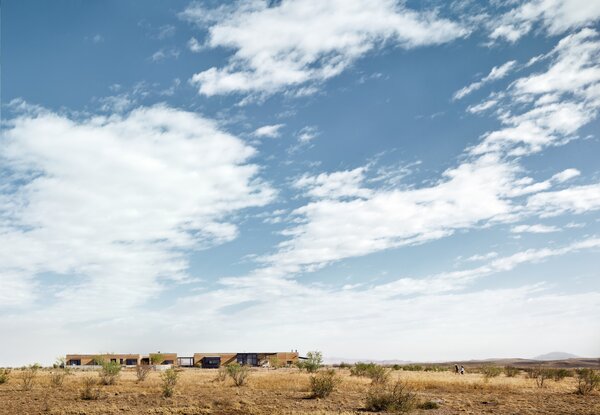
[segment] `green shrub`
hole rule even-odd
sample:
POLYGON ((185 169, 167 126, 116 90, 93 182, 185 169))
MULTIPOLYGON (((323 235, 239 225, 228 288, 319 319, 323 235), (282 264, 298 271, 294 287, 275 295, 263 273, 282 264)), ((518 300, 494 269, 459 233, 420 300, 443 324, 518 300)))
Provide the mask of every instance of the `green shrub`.
POLYGON ((308 371, 306 372, 312 373, 316 372, 322 365, 323 361, 322 354, 320 351, 308 351, 306 358, 302 364, 302 368, 308 371))
POLYGON ((518 375, 520 371, 518 368, 511 366, 505 366, 504 368, 504 372, 507 378, 508 377, 514 377, 518 375))
POLYGON ((351 368, 354 366, 350 364, 345 362, 341 362, 336 366, 339 367, 341 369, 346 369, 351 368))
POLYGON ((249 377, 250 371, 248 367, 240 365, 237 363, 233 363, 226 366, 227 373, 232 379, 235 385, 239 387, 244 385, 249 377))
POLYGON ((490 366, 485 366, 481 368, 481 372, 486 380, 499 376, 502 372, 502 370, 500 367, 490 366))
POLYGON ((22 368, 21 378, 22 382, 22 389, 27 391, 32 389, 34 385, 38 372, 41 367, 39 364, 36 363, 22 368))
POLYGON ((415 408, 416 404, 416 398, 414 394, 408 390, 405 384, 399 381, 394 384, 375 385, 370 388, 366 397, 366 409, 370 411, 377 412, 382 411, 400 413, 408 412, 415 408))
POLYGON ((368 376, 368 374, 369 370, 376 366, 374 363, 370 363, 356 362, 350 371, 351 376, 368 376))
POLYGON ((100 390, 96 387, 98 383, 95 377, 89 376, 83 379, 83 387, 80 393, 80 398, 83 400, 97 400, 100 395, 100 390))
POLYGON ((162 387, 163 397, 170 397, 173 395, 175 387, 178 381, 179 373, 175 368, 170 368, 161 373, 162 387))
POLYGON ((545 380, 552 377, 553 373, 552 369, 546 368, 538 367, 529 371, 529 377, 533 379, 535 379, 536 384, 538 388, 543 388, 544 386, 545 380))
POLYGON ((327 369, 319 372, 317 374, 310 377, 310 388, 312 393, 312 397, 317 398, 324 398, 330 395, 334 390, 339 381, 338 377, 336 375, 335 370, 331 369, 327 369))
POLYGON ((111 385, 115 384, 120 374, 121 369, 121 365, 115 361, 103 361, 101 366, 100 375, 101 382, 105 385, 111 385))
POLYGON ((10 377, 11 369, 7 369, 0 369, 0 384, 2 384, 7 383, 10 377))
POLYGON ((367 377, 371 379, 373 383, 385 383, 388 381, 390 374, 390 370, 383 366, 372 363, 357 362, 351 370, 350 369, 351 376, 367 377))
POLYGON ((600 388, 600 372, 588 368, 576 370, 578 384, 576 392, 579 394, 584 395, 591 393, 594 390, 600 388))
POLYGON ((50 372, 50 382, 52 386, 58 388, 62 387, 65 378, 69 375, 70 375, 70 371, 68 369, 64 368, 63 369, 59 369, 53 370, 50 372))
POLYGON ((572 377, 573 375, 572 371, 571 371, 567 369, 562 368, 558 369, 554 369, 552 372, 552 377, 554 381, 558 382, 567 377, 572 377))

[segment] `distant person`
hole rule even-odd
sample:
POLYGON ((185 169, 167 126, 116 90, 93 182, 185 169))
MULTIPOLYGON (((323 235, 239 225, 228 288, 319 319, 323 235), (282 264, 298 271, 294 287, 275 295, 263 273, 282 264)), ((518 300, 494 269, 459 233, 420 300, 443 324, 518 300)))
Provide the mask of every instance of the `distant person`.
POLYGON ((465 374, 465 371, 464 366, 461 365, 460 368, 460 374, 463 375, 465 374))
POLYGON ((456 363, 455 366, 455 374, 459 374, 459 367, 456 363))

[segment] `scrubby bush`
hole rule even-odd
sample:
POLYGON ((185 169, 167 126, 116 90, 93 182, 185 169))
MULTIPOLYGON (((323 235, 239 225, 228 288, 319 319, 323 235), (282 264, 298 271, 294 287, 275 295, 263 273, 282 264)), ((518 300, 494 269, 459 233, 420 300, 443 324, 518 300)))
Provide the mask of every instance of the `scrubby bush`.
POLYGON ((175 368, 170 368, 161 373, 162 387, 162 392, 164 397, 170 397, 173 395, 175 387, 178 381, 179 373, 175 368))
POLYGON ((410 364, 412 365, 404 365, 402 366, 402 370, 407 371, 421 371, 423 370, 422 366, 418 365, 410 364))
POLYGON ((227 368, 223 366, 221 366, 218 370, 216 376, 214 380, 216 382, 223 382, 227 379, 228 373, 227 368))
POLYGON ((80 392, 80 398, 83 400, 97 400, 100 395, 100 391, 97 386, 98 384, 97 379, 91 376, 83 378, 83 387, 80 392))
POLYGON ((485 380, 488 380, 494 377, 498 376, 502 373, 502 369, 500 367, 490 366, 485 366, 481 368, 481 372, 483 375, 485 380))
POLYGON ((341 369, 349 369, 353 367, 353 365, 349 363, 343 362, 341 362, 337 365, 333 365, 340 368, 341 369))
POLYGON ((239 387, 244 385, 249 377, 250 371, 248 367, 240 365, 237 363, 233 363, 226 366, 227 370, 227 374, 231 377, 235 385, 239 387))
POLYGON ((518 368, 511 366, 505 366, 504 368, 504 372, 507 378, 508 377, 514 377, 518 375, 520 371, 518 368))
POLYGON ((121 366, 118 362, 114 361, 103 361, 101 366, 100 375, 101 382, 105 385, 111 385, 115 384, 120 374, 121 366))
POLYGON ((543 388, 544 386, 545 380, 552 377, 552 370, 547 368, 538 367, 533 369, 529 372, 529 377, 535 380, 536 384, 538 388, 543 388))
POLYGON ((302 368, 306 370, 307 372, 312 373, 316 372, 322 365, 323 361, 322 354, 320 351, 308 351, 306 358, 302 363, 302 368))
POLYGON ((588 394, 595 390, 600 388, 600 372, 588 368, 583 369, 579 369, 576 371, 577 375, 577 381, 578 383, 576 392, 579 394, 584 395, 588 394))
POLYGON ((22 368, 21 378, 22 384, 22 389, 27 391, 32 389, 34 385, 38 372, 41 367, 39 364, 36 363, 22 368))
POLYGON ((52 386, 58 388, 62 387, 64 380, 70 373, 67 369, 59 369, 55 370, 50 371, 50 382, 52 386))
POLYGON ((312 397, 317 398, 324 398, 330 395, 334 390, 336 386, 339 382, 339 379, 336 375, 335 370, 331 369, 327 369, 319 372, 316 374, 310 377, 310 388, 312 393, 312 397))
POLYGON ((7 383, 10 377, 11 369, 0 369, 0 384, 2 384, 7 383))
POLYGON ((366 410, 377 412, 381 411, 402 413, 411 411, 417 404, 415 394, 409 391, 405 384, 399 381, 394 384, 375 385, 370 388, 366 397, 366 410))
POLYGON ((160 365, 164 360, 164 355, 159 353, 155 353, 157 354, 151 354, 149 357, 150 361, 152 365, 160 365))
POLYGON ((573 376, 573 374, 570 370, 562 368, 558 369, 554 369, 552 372, 552 376, 553 380, 557 382, 560 381, 565 378, 573 376))
POLYGON ((377 383, 382 384, 387 382, 389 378, 390 374, 390 370, 383 366, 372 363, 357 362, 354 366, 350 371, 352 376, 356 376, 367 377, 371 379, 373 383, 377 383))
POLYGON ((136 374, 137 382, 143 382, 146 378, 151 370, 151 366, 149 365, 138 365, 140 364, 136 365, 136 374))

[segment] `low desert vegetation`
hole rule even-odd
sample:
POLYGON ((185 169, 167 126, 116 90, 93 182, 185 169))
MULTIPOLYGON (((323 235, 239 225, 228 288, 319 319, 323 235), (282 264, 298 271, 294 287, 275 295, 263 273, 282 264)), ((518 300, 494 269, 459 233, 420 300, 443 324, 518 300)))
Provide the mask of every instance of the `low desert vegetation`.
POLYGON ((390 383, 374 385, 367 391, 365 406, 367 410, 375 412, 404 413, 409 412, 414 409, 417 405, 416 395, 408 389, 407 384, 401 381, 397 381, 391 385, 390 383))
POLYGON ((514 377, 519 375, 520 371, 519 369, 513 366, 505 366, 504 369, 504 373, 506 377, 514 377))
POLYGON ((535 382, 538 388, 543 388, 547 379, 551 378, 553 374, 552 369, 540 367, 538 367, 529 371, 529 377, 535 380, 535 382))
POLYGON ((83 380, 82 384, 83 386, 80 392, 80 398, 83 400, 97 400, 100 395, 100 391, 98 387, 98 378, 91 376, 86 376, 83 380))
POLYGON ((215 378, 213 381, 218 382, 225 382, 228 376, 228 372, 227 367, 223 366, 222 366, 217 370, 215 378))
POLYGON ((324 398, 328 396, 333 392, 340 381, 334 369, 327 369, 318 372, 310 377, 310 384, 311 396, 314 398, 324 398))
POLYGON ((11 369, 5 368, 4 369, 0 369, 0 384, 3 384, 8 382, 10 377, 11 371, 11 369))
POLYGON ((357 376, 370 378, 374 384, 384 384, 389 380, 390 376, 390 369, 383 366, 372 363, 367 363, 357 362, 350 370, 351 376, 357 376))
POLYGON ((100 373, 100 377, 102 384, 107 385, 112 385, 116 384, 120 374, 122 367, 118 362, 108 361, 102 361, 100 373))
POLYGON ((586 395, 592 392, 597 389, 600 389, 600 373, 599 371, 587 368, 588 369, 579 369, 576 371, 577 375, 577 388, 576 392, 581 395, 586 395))
POLYGON ((174 368, 170 368, 161 373, 162 389, 162 395, 167 398, 173 396, 175 388, 177 384, 179 376, 179 372, 174 368))
POLYGON ((297 363, 297 367, 302 370, 303 369, 310 373, 316 373, 323 364, 323 359, 321 351, 309 351, 306 355, 306 359, 301 360, 297 363))
POLYGON ((493 366, 485 366, 480 369, 480 371, 483 375, 485 380, 488 381, 492 378, 497 377, 504 371, 499 367, 493 366))
POLYGON ((144 382, 151 370, 151 366, 149 365, 137 365, 136 368, 136 378, 138 383, 140 382, 144 382))
POLYGON ((42 367, 36 363, 22 368, 21 373, 22 390, 27 391, 31 390, 33 387, 39 371, 42 367))
POLYGON ((233 363, 226 366, 227 373, 231 378, 236 386, 240 387, 246 384, 248 378, 250 374, 250 370, 249 367, 241 365, 237 363, 233 363))

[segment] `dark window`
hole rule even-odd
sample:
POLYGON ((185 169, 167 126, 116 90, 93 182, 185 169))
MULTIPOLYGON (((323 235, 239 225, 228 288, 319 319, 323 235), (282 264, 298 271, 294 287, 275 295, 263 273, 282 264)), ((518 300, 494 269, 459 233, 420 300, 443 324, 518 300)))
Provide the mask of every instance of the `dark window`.
POLYGON ((80 366, 81 364, 81 360, 79 359, 72 359, 69 361, 69 365, 80 366))
POLYGON ((110 359, 111 361, 111 363, 116 363, 117 361, 116 357, 115 359, 110 359))
POLYGON ((163 364, 167 365, 168 364, 173 364, 173 360, 164 360, 163 364))
POLYGON ((126 365, 130 366, 133 365, 137 365, 137 359, 126 359, 126 365))
POLYGON ((237 362, 241 365, 257 366, 258 364, 258 355, 255 353, 239 353, 241 354, 237 354, 237 362))

